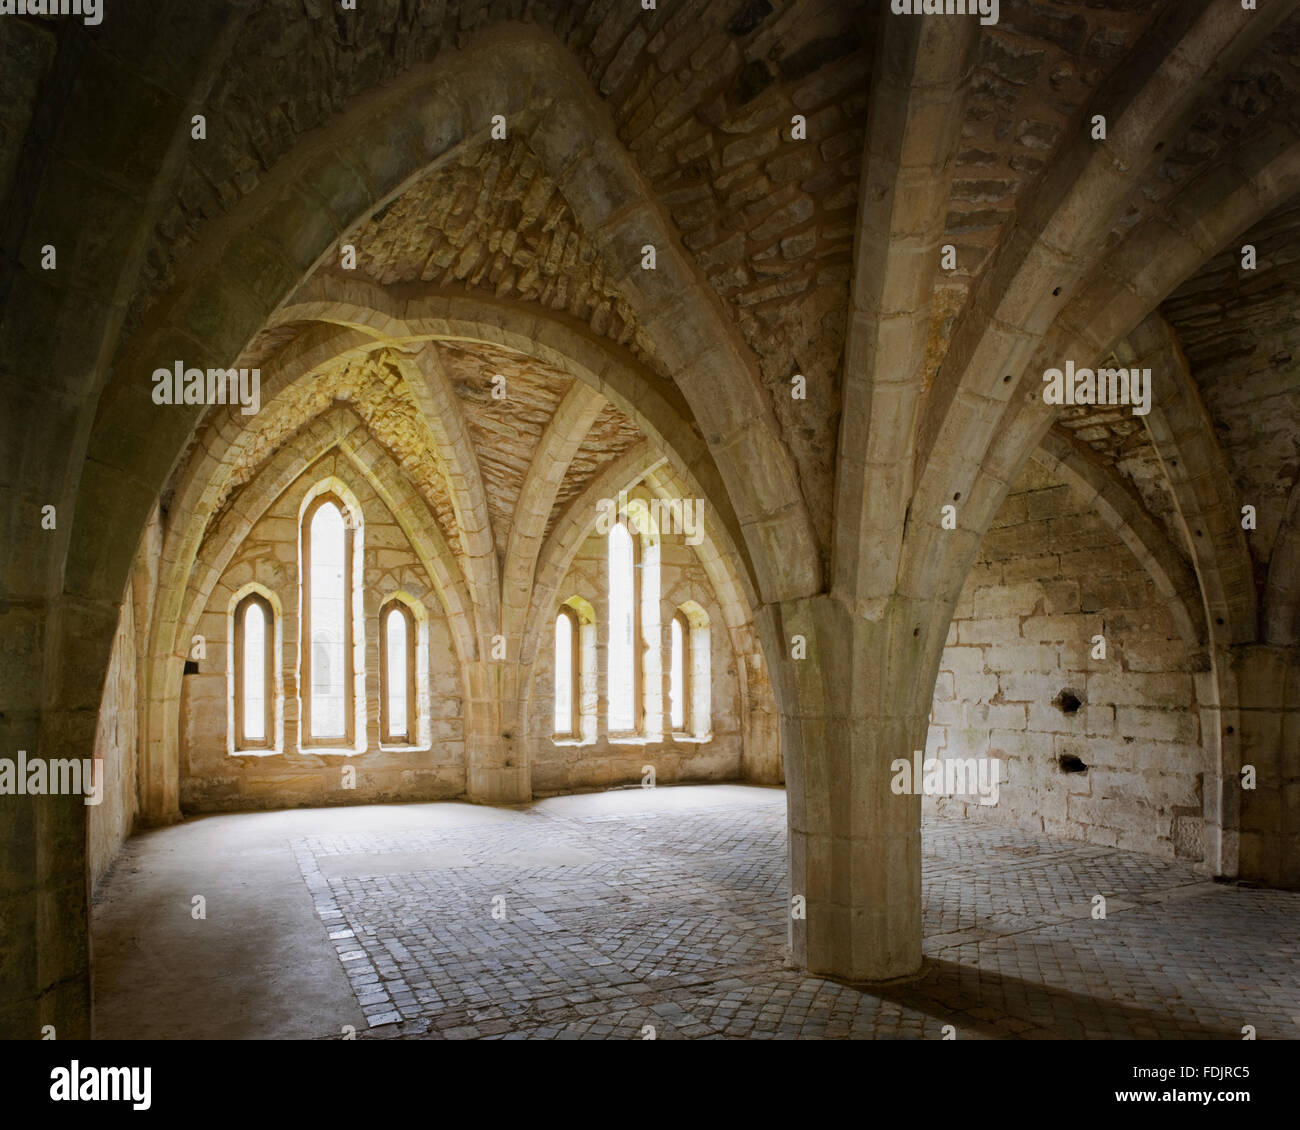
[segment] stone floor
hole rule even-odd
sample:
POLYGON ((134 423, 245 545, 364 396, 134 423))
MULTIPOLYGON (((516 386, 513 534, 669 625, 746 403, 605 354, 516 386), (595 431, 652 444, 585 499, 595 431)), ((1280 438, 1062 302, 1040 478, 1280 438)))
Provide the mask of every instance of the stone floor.
POLYGON ((1186 865, 999 828, 936 819, 923 827, 925 974, 911 983, 865 992, 785 969, 785 803, 782 791, 740 786, 695 786, 560 797, 505 811, 449 803, 204 817, 132 840, 96 898, 96 1035, 114 1037, 264 1036, 391 1038, 942 1038, 948 1025, 957 1038, 1241 1038, 1243 1024, 1255 1026, 1259 1039, 1300 1037, 1300 894, 1252 891, 1207 882, 1186 865), (207 919, 191 917, 192 892, 206 894, 207 919), (1091 917, 1096 894, 1106 897, 1105 920, 1091 917))

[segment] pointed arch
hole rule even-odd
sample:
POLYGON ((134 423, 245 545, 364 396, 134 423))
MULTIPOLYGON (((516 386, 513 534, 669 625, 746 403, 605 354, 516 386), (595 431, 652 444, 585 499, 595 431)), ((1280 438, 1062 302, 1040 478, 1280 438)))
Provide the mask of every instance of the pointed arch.
POLYGON ((1300 134, 1286 122, 1270 120, 1238 149, 1233 170, 1214 169, 1190 181, 1165 208, 1171 218, 1139 227, 1107 254, 1044 337, 1031 362, 1011 371, 1011 394, 979 459, 970 455, 976 441, 964 436, 952 458, 930 460, 909 510, 902 585, 940 586, 941 603, 954 601, 984 534, 1014 479, 1052 425, 1057 409, 1044 403, 1039 380, 1025 377, 1069 357, 1090 364, 1106 355, 1188 277, 1230 241, 1300 191, 1300 134), (956 531, 943 531, 939 522, 940 507, 954 499, 959 494, 961 517, 956 531))
MULTIPOLYGON (((571 667, 573 723, 570 738, 580 744, 591 744, 597 740, 598 723, 599 677, 597 666, 597 633, 596 612, 591 602, 575 593, 561 603, 559 615, 568 617, 573 634, 572 639, 573 654, 571 667)), ((557 650, 556 662, 558 671, 560 657, 557 650)))
MULTIPOLYGON (((182 450, 198 413, 179 407, 163 418, 132 393, 132 380, 151 357, 181 355, 194 364, 226 367, 239 355, 300 280, 322 267, 342 236, 469 143, 487 139, 486 105, 518 124, 527 110, 538 122, 528 141, 603 256, 701 425, 765 596, 816 590, 820 576, 819 556, 791 456, 783 444, 753 356, 688 254, 570 51, 541 29, 516 27, 478 37, 472 46, 420 66, 352 107, 282 158, 268 176, 185 258, 172 291, 157 304, 145 329, 121 347, 90 436, 89 457, 102 473, 82 477, 78 514, 110 507, 126 480, 162 485, 176 452, 182 450), (326 200, 324 216, 300 206, 322 182, 356 184, 356 169, 366 171, 366 188, 326 200), (238 264, 252 243, 268 263, 268 290, 243 287, 238 264), (659 249, 656 271, 640 271, 640 248, 649 242, 659 249), (510 51, 511 69, 495 66, 502 50, 510 51), (751 473, 757 465, 769 469, 760 479, 751 473)), ((70 541, 69 582, 112 601, 128 566, 133 537, 110 581, 102 567, 108 546, 84 547, 78 537, 70 541)), ((142 530, 146 515, 143 505, 125 527, 142 530)), ((542 313, 522 304, 530 319, 542 313)))
POLYGON ((707 740, 711 735, 711 715, 712 650, 710 620, 705 609, 696 600, 685 600, 675 611, 671 621, 669 646, 670 724, 675 734, 697 741, 707 740))
POLYGON ((324 476, 306 491, 298 507, 298 564, 299 644, 296 662, 300 706, 298 748, 339 747, 359 752, 365 748, 365 635, 360 592, 364 571, 364 513, 351 488, 335 475, 324 476))
POLYGON ((1160 395, 1152 397, 1151 410, 1145 421, 1175 500, 1185 542, 1195 562, 1206 614, 1215 630, 1210 634, 1224 644, 1251 642, 1258 636, 1257 596, 1251 560, 1239 519, 1238 493, 1211 418, 1172 330, 1158 313, 1153 313, 1134 329, 1116 351, 1120 361, 1149 368, 1161 377, 1160 395))
POLYGON ((324 274, 301 287, 272 321, 271 326, 315 321, 353 330, 371 340, 373 348, 409 350, 428 340, 482 341, 534 357, 592 389, 629 418, 678 471, 691 474, 709 500, 717 522, 725 526, 751 588, 757 589, 757 576, 740 521, 711 452, 690 409, 676 388, 666 384, 636 359, 570 317, 492 296, 445 293, 423 286, 378 287, 364 282, 345 282, 324 274))
POLYGON ((880 20, 867 142, 863 155, 849 325, 845 348, 843 406, 837 446, 836 499, 832 585, 853 606, 893 590, 914 471, 914 436, 924 394, 925 360, 936 276, 963 118, 950 109, 959 102, 970 77, 970 52, 977 38, 972 20, 880 20))
POLYGON ((282 653, 283 645, 283 608, 277 593, 256 582, 248 582, 233 592, 227 605, 227 727, 227 753, 262 751, 275 753, 283 751, 284 697, 282 653), (256 706, 251 703, 250 684, 259 683, 256 706), (260 638, 253 639, 254 617, 260 618, 260 638), (250 670, 250 660, 258 666, 258 671, 250 670))
POLYGON ((500 594, 499 568, 485 486, 458 396, 434 349, 426 345, 411 357, 397 351, 391 354, 415 399, 431 435, 432 448, 439 461, 451 500, 464 558, 461 569, 484 623, 498 623, 500 594))
POLYGON ((932 463, 948 481, 972 477, 1016 386, 1003 375, 1023 373, 1047 334, 1088 276, 1145 176, 1161 164, 1164 146, 1177 140, 1208 97, 1287 14, 1288 5, 1278 5, 1267 13, 1233 8, 1174 6, 1164 12, 1134 51, 1134 57, 1152 65, 1141 81, 1108 83, 1084 115, 1103 114, 1109 126, 1104 141, 1079 128, 1052 161, 1031 199, 1019 208, 1014 226, 1003 238, 999 255, 977 284, 950 335, 946 355, 929 396, 917 438, 919 463, 926 475, 932 463))
POLYGON ((1104 523, 1112 529, 1146 571, 1169 610, 1176 630, 1192 652, 1206 647, 1208 635, 1195 572, 1184 557, 1137 500, 1128 494, 1115 477, 1093 461, 1070 440, 1054 432, 1048 432, 1030 458, 1063 480, 1084 503, 1094 508, 1104 523))
POLYGON ((407 592, 399 590, 384 596, 379 607, 380 716, 379 737, 381 746, 427 746, 430 739, 430 717, 428 617, 424 604, 407 592))
MULTIPOLYGON (((227 565, 256 523, 293 483, 331 451, 338 448, 394 516, 425 571, 444 610, 464 683, 466 665, 478 654, 472 604, 452 554, 426 509, 424 521, 416 519, 425 505, 407 479, 379 445, 374 444, 364 424, 350 409, 336 406, 274 454, 248 484, 239 507, 230 508, 207 535, 187 577, 175 627, 175 639, 190 639, 227 565)), ((141 811, 165 821, 178 803, 178 709, 183 657, 174 654, 152 655, 149 660, 151 694, 147 712, 148 742, 141 754, 141 811)))

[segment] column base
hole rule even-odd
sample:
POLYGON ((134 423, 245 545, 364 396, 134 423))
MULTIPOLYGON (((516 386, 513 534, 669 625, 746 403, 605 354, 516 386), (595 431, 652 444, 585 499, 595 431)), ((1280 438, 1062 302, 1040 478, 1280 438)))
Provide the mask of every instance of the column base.
POLYGON ((530 769, 526 766, 504 766, 500 767, 475 767, 468 770, 466 786, 466 797, 470 802, 488 805, 509 805, 526 803, 532 799, 530 769))

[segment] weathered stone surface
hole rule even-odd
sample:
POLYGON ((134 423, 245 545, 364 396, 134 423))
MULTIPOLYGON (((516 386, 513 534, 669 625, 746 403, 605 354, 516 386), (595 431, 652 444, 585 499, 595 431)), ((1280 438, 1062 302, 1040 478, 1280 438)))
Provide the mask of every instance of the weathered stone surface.
MULTIPOLYGON (((6 204, 0 343, 0 463, 4 478, 0 734, 8 748, 106 755, 111 800, 89 819, 76 796, 5 807, 0 1032, 31 1039, 48 1019, 64 1039, 89 1034, 88 888, 131 825, 178 820, 182 809, 335 802, 332 756, 298 749, 256 758, 225 752, 227 602, 254 579, 279 596, 294 633, 301 479, 327 464, 365 496, 366 706, 377 701, 373 602, 398 586, 415 589, 431 624, 426 692, 442 702, 416 750, 357 753, 361 796, 383 800, 464 794, 489 804, 525 801, 537 776, 559 790, 627 782, 658 751, 669 776, 789 778, 791 881, 812 912, 786 935, 793 961, 844 978, 906 976, 921 967, 919 799, 894 802, 884 769, 922 741, 997 757, 1014 770, 998 820, 1048 824, 1093 846, 1133 844, 1224 877, 1300 886, 1297 684, 1295 245, 1300 13, 1123 0, 1006 4, 998 25, 893 18, 885 5, 723 0, 643 8, 633 2, 370 2, 352 13, 320 0, 167 7, 140 0, 95 30, 25 18, 0 27, 0 184, 6 204), (697 604, 717 630, 715 740, 598 744, 599 757, 547 741, 547 637, 563 586, 590 595, 592 626, 604 623, 601 550, 584 523, 598 499, 644 478, 657 490, 704 497, 717 523, 695 549, 664 539, 662 614, 697 604), (1162 333, 1157 304, 1172 327, 1159 356, 1185 379, 1167 413, 1146 424, 1109 409, 1052 412, 1040 399, 1036 371, 1067 354, 1086 364, 1162 333), (260 364, 268 396, 258 416, 152 403, 147 376, 158 363, 231 364, 260 364), (188 660, 193 628, 219 642, 204 659, 188 660), (1110 638, 1109 668, 1095 667, 1085 640, 1110 638), (1104 146, 1088 136, 1098 106, 1112 113, 1104 146), (1246 237, 1261 255, 1254 272, 1234 261, 1246 237), (1238 503, 1256 505, 1258 529, 1242 531, 1238 503), (1257 790, 1237 785, 1245 763, 1261 773, 1257 790), (345 242, 359 250, 355 273, 338 262, 345 242), (494 113, 506 114, 507 140, 489 137, 494 113), (489 658, 507 624, 507 663, 489 658)), ((300 718, 292 638, 280 659, 286 733, 300 718)))
POLYGON ((996 808, 962 796, 926 798, 927 809, 1084 841, 1130 848, 1168 859, 1187 856, 1188 842, 1174 840, 1174 819, 1181 810, 1200 811, 1202 782, 1208 756, 1189 678, 1190 657, 1152 583, 1120 540, 1103 527, 1065 486, 1031 463, 1011 487, 958 601, 953 636, 942 658, 926 750, 926 757, 997 759, 1002 780, 996 808), (1106 637, 1106 659, 1093 658, 1095 635, 1106 637))
POLYGON ((1241 503, 1255 506, 1257 527, 1246 539, 1261 581, 1269 564, 1292 490, 1300 479, 1300 455, 1295 440, 1300 431, 1300 207, 1283 208, 1235 241, 1236 245, 1214 259, 1162 304, 1161 312, 1175 330, 1216 428, 1216 434, 1238 485, 1241 503), (1254 245, 1259 263, 1254 270, 1242 270, 1242 245, 1254 245))

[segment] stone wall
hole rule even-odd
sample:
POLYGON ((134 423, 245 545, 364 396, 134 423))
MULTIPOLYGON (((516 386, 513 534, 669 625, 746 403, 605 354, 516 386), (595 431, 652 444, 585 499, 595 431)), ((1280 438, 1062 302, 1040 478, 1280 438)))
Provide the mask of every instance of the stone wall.
POLYGON ((22 146, 37 106, 41 83, 47 73, 56 52, 56 37, 50 29, 31 22, 13 19, 0 21, 0 187, 8 187, 12 182, 21 157, 22 146))
POLYGON ((1239 787, 1236 779, 1228 778, 1226 792, 1240 802, 1239 835, 1240 870, 1253 881, 1300 891, 1300 769, 1295 752, 1300 749, 1300 660, 1294 650, 1254 646, 1237 649, 1230 659, 1233 679, 1242 697, 1234 718, 1239 729, 1238 752, 1241 767, 1254 768, 1254 788, 1239 787))
POLYGON ((92 758, 102 763, 103 798, 100 804, 88 806, 87 829, 87 856, 92 891, 110 869, 123 843, 134 830, 140 810, 138 781, 144 693, 144 666, 139 657, 147 653, 150 619, 158 593, 158 568, 163 538, 160 510, 155 507, 143 536, 130 582, 126 587, 97 719, 92 758))
MULTIPOLYGON (((741 695, 736 658, 718 599, 695 552, 681 534, 662 534, 660 540, 660 631, 662 663, 662 738, 648 741, 610 740, 607 724, 609 579, 606 535, 594 534, 586 539, 573 561, 557 594, 559 603, 577 595, 594 609, 597 701, 595 741, 583 744, 554 740, 554 635, 550 620, 541 636, 533 683, 529 722, 532 788, 535 795, 636 783, 642 779, 644 766, 653 765, 657 782, 734 780, 746 775, 742 763, 741 695), (690 600, 702 607, 709 620, 711 672, 710 741, 687 740, 672 734, 668 716, 670 622, 677 609, 690 600)), ((647 497, 636 490, 630 497, 647 497)))
POLYGON ((950 797, 925 798, 925 810, 1008 824, 1073 839, 1146 852, 1161 857, 1202 858, 1202 775, 1206 768, 1188 651, 1149 577, 1113 532, 1063 484, 1031 462, 1015 483, 984 540, 977 563, 966 580, 949 633, 936 686, 927 751, 929 757, 995 757, 1001 762, 1001 788, 996 806, 950 797), (1105 636, 1106 658, 1093 658, 1093 636, 1105 636))
POLYGON ((434 800, 461 795, 465 782, 461 677, 444 612, 419 558, 389 509, 345 456, 336 452, 313 464, 266 512, 234 554, 209 598, 198 627, 205 640, 206 656, 183 681, 181 711, 181 804, 185 813, 402 800, 434 800), (298 737, 300 710, 296 667, 299 637, 298 558, 298 514, 308 492, 329 475, 338 477, 354 494, 364 519, 362 604, 365 636, 364 676, 355 681, 365 697, 365 753, 302 752, 298 737), (227 649, 230 604, 236 592, 253 581, 277 597, 282 610, 283 753, 230 755, 228 744, 227 649), (409 748, 381 749, 379 741, 379 611, 387 596, 399 590, 422 603, 427 623, 428 690, 427 711, 429 740, 409 748), (355 789, 344 789, 342 770, 348 765, 356 770, 355 789))
POLYGON ((136 652, 138 638, 134 604, 129 597, 124 603, 117 633, 115 638, 96 731, 93 758, 102 764, 103 798, 100 804, 88 806, 88 852, 92 889, 107 872, 126 838, 131 834, 137 810, 138 670, 136 652))

